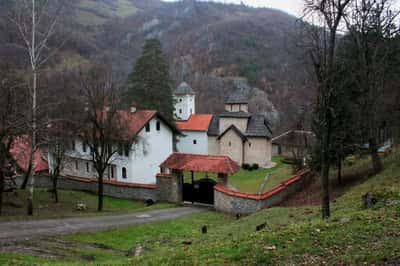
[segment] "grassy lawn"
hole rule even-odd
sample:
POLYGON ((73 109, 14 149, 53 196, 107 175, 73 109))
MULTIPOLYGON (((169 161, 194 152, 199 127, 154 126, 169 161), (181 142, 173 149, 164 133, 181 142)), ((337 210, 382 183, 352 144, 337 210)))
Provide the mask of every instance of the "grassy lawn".
POLYGON ((158 208, 163 208, 172 207, 172 204, 160 203, 147 207, 145 202, 114 198, 110 197, 104 197, 104 211, 100 213, 97 210, 97 196, 93 194, 89 193, 65 190, 59 190, 59 203, 55 203, 50 193, 45 189, 35 189, 34 202, 35 211, 33 217, 26 216, 26 207, 28 194, 28 190, 19 190, 16 194, 12 193, 6 193, 4 197, 3 216, 0 216, 0 221, 13 220, 41 219, 48 218, 58 218, 65 217, 86 216, 125 213, 135 211, 143 211, 158 208), (80 211, 76 210, 77 203, 84 203, 87 207, 87 211, 80 211))
MULTIPOLYGON (((332 214, 330 220, 321 220, 319 206, 309 206, 290 208, 271 208, 237 220, 233 217, 211 211, 169 221, 123 228, 104 232, 77 234, 63 237, 63 241, 69 241, 61 247, 53 246, 56 256, 42 255, 27 255, 26 250, 22 253, 0 252, 0 265, 30 265, 34 263, 52 265, 206 265, 366 265, 391 263, 396 266, 400 261, 400 156, 385 159, 385 171, 368 179, 364 182, 351 187, 331 204, 332 214), (361 205, 361 195, 371 191, 378 201, 371 209, 364 209, 361 205), (208 225, 208 234, 202 234, 200 228, 204 225, 208 225), (256 231, 256 225, 267 223, 264 230, 256 231), (142 251, 136 256, 129 252, 138 248, 142 251), (57 253, 63 250, 64 254, 57 253)), ((50 244, 33 243, 34 247, 48 250, 50 244)))
MULTIPOLYGON (((261 168, 257 170, 251 171, 246 170, 242 169, 237 173, 233 175, 228 177, 228 181, 229 185, 237 189, 238 191, 252 193, 265 192, 270 190, 276 186, 290 177, 293 173, 291 165, 285 164, 282 162, 282 158, 278 156, 275 156, 272 161, 276 163, 276 166, 272 168, 268 169, 261 168), (268 179, 266 182, 262 191, 260 191, 267 175, 269 175, 268 179)), ((200 173, 196 172, 198 173, 194 173, 195 180, 197 180, 205 177, 207 173, 200 173)), ((191 183, 191 172, 185 172, 185 182, 191 183)), ((212 179, 217 180, 217 176, 214 174, 207 174, 208 177, 212 179)))

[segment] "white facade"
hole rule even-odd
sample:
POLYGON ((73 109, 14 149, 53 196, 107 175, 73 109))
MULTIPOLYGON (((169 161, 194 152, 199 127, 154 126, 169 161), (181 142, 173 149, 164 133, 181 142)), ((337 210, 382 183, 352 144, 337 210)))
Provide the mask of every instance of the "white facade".
MULTIPOLYGON (((114 154, 108 170, 103 178, 124 182, 147 184, 156 184, 156 175, 159 171, 159 166, 169 155, 173 153, 173 132, 169 126, 156 117, 149 120, 149 127, 144 127, 137 135, 135 143, 130 147, 123 147, 122 152, 114 154)), ((91 156, 90 149, 87 145, 85 152, 83 143, 79 138, 72 141, 75 147, 67 153, 68 158, 62 171, 62 175, 67 175, 81 177, 96 177, 96 172, 91 161, 91 156)), ((118 150, 119 144, 116 143, 112 150, 118 150)), ((52 161, 51 155, 49 155, 49 162, 52 161)), ((52 168, 51 163, 48 164, 52 168)))
POLYGON ((207 132, 195 131, 182 131, 182 133, 186 136, 178 137, 177 148, 178 152, 184 153, 208 155, 208 137, 207 132))
POLYGON ((177 119, 180 120, 188 120, 191 114, 195 114, 195 95, 189 94, 185 94, 187 95, 174 95, 175 102, 175 109, 174 113, 177 119))

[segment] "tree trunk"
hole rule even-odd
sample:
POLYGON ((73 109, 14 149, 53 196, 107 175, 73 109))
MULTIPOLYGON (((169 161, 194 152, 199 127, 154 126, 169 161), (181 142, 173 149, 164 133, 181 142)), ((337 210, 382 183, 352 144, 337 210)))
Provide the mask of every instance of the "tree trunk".
MULTIPOLYGON (((36 5, 35 0, 32 0, 32 29, 31 56, 32 60, 31 61, 33 77, 32 92, 32 148, 31 153, 34 158, 34 153, 36 148, 37 120, 36 114, 37 108, 37 81, 36 46, 36 5)), ((33 204, 35 177, 35 166, 32 162, 32 168, 30 174, 30 185, 28 201, 28 210, 27 208, 28 215, 33 216, 33 204)), ((32 160, 33 163, 33 158, 32 160)))
POLYGON ((103 174, 99 174, 98 183, 98 210, 99 212, 103 210, 103 174))
POLYGON ((340 155, 338 158, 338 169, 337 176, 338 184, 341 185, 342 185, 342 159, 340 155))
POLYGON ((4 175, 2 171, 0 171, 0 217, 2 213, 3 199, 4 183, 4 175))
POLYGON ((330 206, 329 185, 329 181, 330 159, 330 153, 329 155, 330 147, 330 120, 328 120, 328 124, 326 129, 323 129, 326 131, 323 133, 322 150, 322 159, 321 174, 322 196, 322 218, 325 219, 329 218, 330 214, 330 206))
POLYGON ((383 166, 381 158, 379 157, 377 143, 376 144, 376 139, 373 137, 369 139, 369 147, 372 161, 373 167, 374 172, 377 173, 381 172, 383 170, 383 166))
POLYGON ((23 182, 22 183, 20 189, 24 189, 22 190, 26 189, 27 183, 28 183, 31 172, 32 167, 31 160, 30 160, 27 172, 25 173, 23 182))
POLYGON ((57 186, 58 178, 59 174, 58 171, 55 171, 55 172, 52 179, 52 186, 53 184, 52 191, 54 196, 55 202, 56 203, 58 203, 58 193, 57 186))
POLYGON ((322 218, 325 219, 329 217, 330 215, 330 205, 329 186, 329 164, 326 159, 324 159, 322 165, 321 183, 322 185, 322 218))

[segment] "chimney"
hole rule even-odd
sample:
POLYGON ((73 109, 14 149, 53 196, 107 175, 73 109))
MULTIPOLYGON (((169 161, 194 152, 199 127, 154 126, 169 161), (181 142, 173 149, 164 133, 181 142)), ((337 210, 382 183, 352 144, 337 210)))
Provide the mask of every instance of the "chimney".
POLYGON ((137 104, 134 102, 132 102, 130 106, 130 113, 135 113, 137 110, 137 104))

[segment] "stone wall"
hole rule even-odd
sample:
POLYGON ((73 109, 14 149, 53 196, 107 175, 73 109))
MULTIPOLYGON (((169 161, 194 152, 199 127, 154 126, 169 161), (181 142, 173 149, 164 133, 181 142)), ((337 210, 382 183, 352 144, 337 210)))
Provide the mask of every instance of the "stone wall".
POLYGON ((216 210, 228 213, 237 214, 250 214, 264 208, 275 206, 303 187, 305 183, 309 181, 310 175, 308 171, 304 171, 290 178, 273 189, 265 193, 259 195, 232 191, 221 185, 216 185, 214 188, 214 197, 215 201, 214 206, 216 210))
POLYGON ((175 203, 181 203, 183 199, 182 197, 183 193, 182 188, 183 187, 181 174, 177 173, 173 174, 158 174, 157 177, 157 194, 158 200, 163 201, 175 203))
MULTIPOLYGON (((146 200, 151 199, 155 201, 159 200, 158 197, 158 189, 156 185, 124 183, 114 181, 104 180, 104 195, 113 197, 118 198, 133 199, 138 200, 146 200)), ((97 193, 98 189, 98 184, 96 179, 90 178, 64 177, 59 177, 57 188, 63 189, 97 193)), ((42 188, 51 188, 52 186, 51 180, 49 176, 45 175, 36 176, 35 182, 35 186, 42 188)), ((17 182, 19 185, 22 181, 22 177, 17 178, 17 182)))

